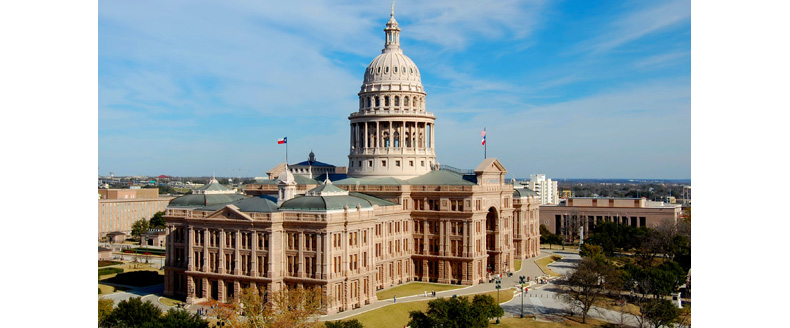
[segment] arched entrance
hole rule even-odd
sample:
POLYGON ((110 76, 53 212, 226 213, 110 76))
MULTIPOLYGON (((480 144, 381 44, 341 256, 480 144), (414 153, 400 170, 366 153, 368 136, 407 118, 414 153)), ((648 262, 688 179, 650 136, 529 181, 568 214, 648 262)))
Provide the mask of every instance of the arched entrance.
POLYGON ((495 207, 490 207, 486 216, 486 249, 488 254, 487 267, 487 271, 492 274, 499 273, 498 265, 497 265, 500 255, 497 249, 497 234, 499 229, 498 224, 498 213, 495 207))

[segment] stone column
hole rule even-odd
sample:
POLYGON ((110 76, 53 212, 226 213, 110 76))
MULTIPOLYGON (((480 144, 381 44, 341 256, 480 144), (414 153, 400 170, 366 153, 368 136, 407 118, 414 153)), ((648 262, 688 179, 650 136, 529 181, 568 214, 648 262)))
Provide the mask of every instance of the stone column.
POLYGON ((468 258, 469 256, 469 241, 468 222, 463 222, 463 227, 464 231, 463 235, 462 254, 463 257, 468 258))
MULTIPOLYGON (((241 234, 239 230, 236 230, 231 233, 233 233, 235 237, 234 244, 234 256, 233 260, 234 264, 234 268, 232 273, 235 275, 239 275, 241 273, 240 262, 240 251, 239 253, 241 238, 241 234)), ((233 292, 236 292, 235 288, 233 292)))
POLYGON ((393 140, 394 129, 393 128, 393 123, 394 122, 390 121, 388 123, 388 142, 389 144, 388 151, 394 147, 393 140))
POLYGON ((257 261, 258 251, 258 231, 252 231, 251 236, 251 257, 250 262, 251 260, 250 276, 254 277, 258 277, 257 265, 258 265, 257 261))
MULTIPOLYGON (((219 234, 219 247, 218 256, 219 258, 218 273, 223 274, 225 273, 225 261, 224 246, 226 242, 225 232, 224 229, 220 229, 219 234)), ((224 290, 224 287, 219 289, 220 290, 224 290)))
POLYGON ((331 261, 330 259, 331 249, 329 245, 330 235, 332 234, 328 233, 321 234, 322 238, 322 244, 321 242, 322 250, 321 254, 322 260, 322 267, 321 271, 322 271, 321 279, 327 279, 330 277, 331 271, 329 267, 331 261))
POLYGON ((305 277, 305 264, 304 253, 305 241, 304 243, 305 236, 304 232, 300 231, 298 235, 299 240, 297 240, 296 244, 298 248, 298 258, 296 264, 297 275, 295 276, 301 277, 305 277))
POLYGON ((208 247, 210 240, 210 236, 211 236, 208 228, 205 228, 203 232, 204 237, 203 250, 203 262, 204 260, 201 272, 209 272, 209 270, 210 264, 208 259, 209 257, 209 252, 208 247))
POLYGON ((375 140, 375 148, 381 148, 381 133, 380 126, 378 121, 376 121, 375 140))
POLYGON ((186 240, 187 242, 187 251, 186 258, 188 265, 187 271, 192 271, 194 268, 194 260, 193 262, 194 254, 193 248, 194 242, 194 231, 192 227, 190 226, 186 232, 187 232, 186 240))
POLYGON ((217 301, 221 302, 223 303, 227 301, 225 296, 226 296, 225 288, 226 290, 225 282, 223 279, 219 279, 217 284, 218 290, 217 301))
POLYGON ((316 259, 315 257, 316 262, 315 267, 316 267, 316 271, 314 274, 316 278, 321 279, 323 272, 323 249, 322 234, 318 233, 316 237, 315 245, 314 246, 316 250, 316 259))

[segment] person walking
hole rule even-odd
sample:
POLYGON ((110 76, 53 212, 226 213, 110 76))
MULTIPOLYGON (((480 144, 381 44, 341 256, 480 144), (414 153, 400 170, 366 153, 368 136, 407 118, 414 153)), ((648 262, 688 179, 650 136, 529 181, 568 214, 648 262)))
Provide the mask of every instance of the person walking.
POLYGON ((424 296, 427 297, 427 291, 428 290, 424 291, 424 296))
POLYGON ((393 296, 393 301, 395 304, 397 300, 396 296, 393 296))

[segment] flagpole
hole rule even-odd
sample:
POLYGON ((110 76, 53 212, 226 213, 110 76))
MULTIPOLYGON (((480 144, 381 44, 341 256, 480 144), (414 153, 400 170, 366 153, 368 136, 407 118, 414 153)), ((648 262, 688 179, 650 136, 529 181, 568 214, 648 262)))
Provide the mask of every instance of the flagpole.
MULTIPOLYGON (((484 144, 484 159, 487 159, 487 140, 486 141, 484 144)), ((486 128, 488 127, 484 127, 484 131, 486 131, 486 128)), ((486 138, 484 139, 487 139, 487 132, 486 134, 486 138)))

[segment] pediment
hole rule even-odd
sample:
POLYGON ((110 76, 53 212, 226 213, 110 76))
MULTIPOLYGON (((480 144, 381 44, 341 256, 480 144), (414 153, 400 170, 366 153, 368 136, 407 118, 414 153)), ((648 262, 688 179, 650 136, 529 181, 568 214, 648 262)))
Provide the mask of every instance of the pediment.
POLYGON ((239 208, 234 205, 226 205, 226 206, 208 215, 207 218, 220 219, 232 220, 236 220, 253 221, 253 219, 248 215, 242 212, 239 208))
POLYGON ((483 161, 474 171, 476 173, 506 173, 507 171, 505 167, 495 158, 488 158, 483 161))

